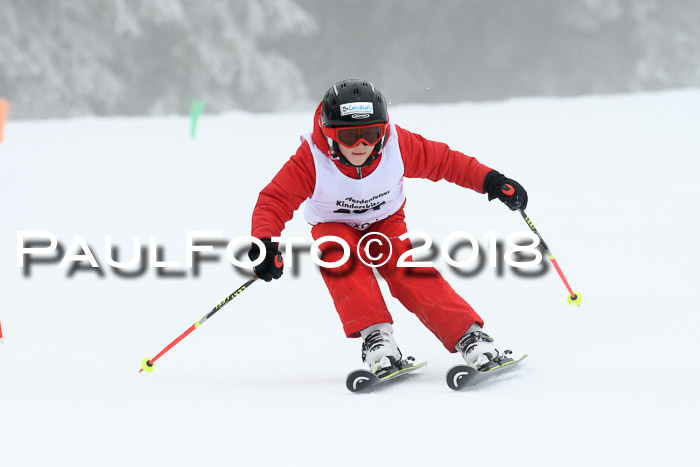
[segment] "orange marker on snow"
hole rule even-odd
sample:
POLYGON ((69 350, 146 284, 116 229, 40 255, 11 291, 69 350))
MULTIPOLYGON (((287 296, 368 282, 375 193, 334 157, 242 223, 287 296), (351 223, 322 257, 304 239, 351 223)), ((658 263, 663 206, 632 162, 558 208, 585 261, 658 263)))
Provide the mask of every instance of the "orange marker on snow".
MULTIPOLYGON (((3 140, 3 133, 5 122, 9 114, 9 104, 7 100, 0 98, 0 144, 3 140)), ((2 339, 1 332, 0 334, 0 340, 2 339)))

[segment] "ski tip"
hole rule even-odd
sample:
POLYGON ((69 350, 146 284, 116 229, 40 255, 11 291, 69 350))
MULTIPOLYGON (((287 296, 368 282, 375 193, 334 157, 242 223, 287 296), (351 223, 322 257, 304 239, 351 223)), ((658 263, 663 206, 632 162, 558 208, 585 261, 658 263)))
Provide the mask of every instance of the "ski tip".
POLYGON ((472 377, 472 373, 477 373, 477 370, 462 364, 463 365, 456 365, 451 368, 446 375, 446 381, 449 388, 454 390, 458 390, 465 386, 464 380, 472 377))
POLYGON ((142 359, 141 364, 141 370, 138 372, 146 371, 144 372, 149 372, 149 373, 154 371, 154 364, 152 363, 151 362, 149 357, 146 357, 142 359))
POLYGON ((347 389, 351 392, 360 392, 373 386, 379 382, 379 379, 372 372, 364 370, 355 370, 348 375, 346 382, 347 389))

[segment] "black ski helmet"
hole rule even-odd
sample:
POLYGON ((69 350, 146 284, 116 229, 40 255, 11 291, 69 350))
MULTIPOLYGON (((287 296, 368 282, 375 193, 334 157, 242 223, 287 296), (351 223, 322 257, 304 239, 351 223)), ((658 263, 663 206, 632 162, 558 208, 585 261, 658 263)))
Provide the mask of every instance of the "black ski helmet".
POLYGON ((335 83, 325 94, 322 102, 321 119, 321 125, 327 128, 368 125, 388 122, 388 113, 386 101, 383 95, 371 82, 358 79, 348 79, 335 83))
MULTIPOLYGON (((322 103, 320 125, 327 128, 333 128, 370 125, 380 123, 386 124, 389 118, 386 100, 381 92, 369 81, 358 79, 348 79, 336 83, 326 91, 322 103)), ((340 152, 338 143, 328 138, 332 157, 339 159, 344 165, 352 165, 340 152)), ((369 165, 381 152, 386 142, 386 133, 381 141, 377 143, 372 154, 363 165, 369 165)))

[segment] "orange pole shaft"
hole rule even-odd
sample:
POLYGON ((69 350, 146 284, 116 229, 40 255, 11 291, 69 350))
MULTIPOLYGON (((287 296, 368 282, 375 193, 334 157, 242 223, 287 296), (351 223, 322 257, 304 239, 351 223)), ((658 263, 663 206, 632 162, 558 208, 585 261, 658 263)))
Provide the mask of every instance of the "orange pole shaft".
POLYGON ((571 298, 574 299, 576 298, 576 295, 569 284, 558 264, 552 255, 551 257, 550 255, 550 259, 555 268, 566 287, 569 293, 571 298))
POLYGON ((0 143, 3 141, 4 127, 9 114, 9 104, 7 100, 0 98, 0 143))
MULTIPOLYGON (((244 291, 249 286, 259 278, 256 276, 252 276, 248 281, 227 297, 197 322, 191 326, 162 350, 153 358, 148 361, 148 365, 151 366, 160 358, 173 347, 191 333, 212 316, 220 309, 230 301, 244 291)), ((143 367, 139 372, 139 373, 143 372, 143 367)))

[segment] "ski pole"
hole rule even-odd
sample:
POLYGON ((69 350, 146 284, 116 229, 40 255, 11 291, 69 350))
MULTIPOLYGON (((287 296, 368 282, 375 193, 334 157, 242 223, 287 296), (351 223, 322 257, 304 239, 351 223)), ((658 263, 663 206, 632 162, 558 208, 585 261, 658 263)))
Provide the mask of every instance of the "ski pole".
MULTIPOLYGON (((570 305, 574 304, 579 307, 582 300, 582 296, 580 292, 574 292, 568 282, 556 260, 552 254, 543 238, 527 215, 524 210, 518 208, 518 210, 530 228, 537 236, 547 255, 563 282, 569 293, 567 297, 567 301, 570 305)), ((512 196, 516 190, 510 185, 506 184, 502 187, 501 191, 508 196, 512 196)))
POLYGON ((259 278, 256 275, 252 277, 244 284, 218 304, 208 313, 184 332, 167 346, 153 358, 147 358, 142 359, 140 373, 144 371, 149 372, 154 372, 154 363, 173 347, 191 333, 235 297, 244 291, 249 286, 259 278))

